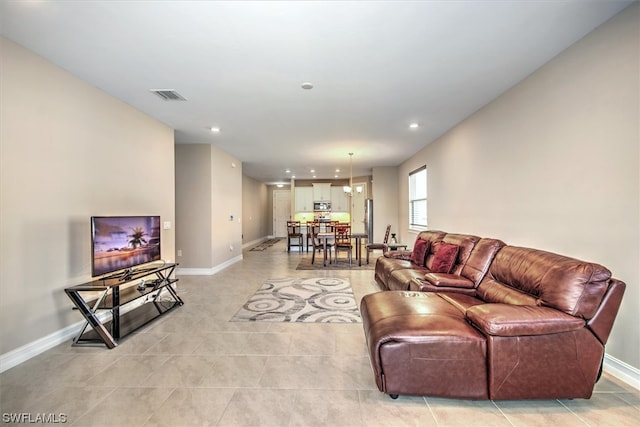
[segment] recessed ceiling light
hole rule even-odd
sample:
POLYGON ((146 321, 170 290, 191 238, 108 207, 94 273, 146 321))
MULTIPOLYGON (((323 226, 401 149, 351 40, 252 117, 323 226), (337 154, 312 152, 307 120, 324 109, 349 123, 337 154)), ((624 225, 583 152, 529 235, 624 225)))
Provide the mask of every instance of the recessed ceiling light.
POLYGON ((209 128, 212 133, 218 133, 220 132, 220 128, 215 126, 209 128))
POLYGON ((311 168, 310 173, 315 173, 315 171, 316 170, 312 169, 311 168))
POLYGON ((414 122, 415 123, 411 123, 409 126, 410 129, 417 129, 419 128, 419 124, 414 122))
POLYGON ((309 90, 313 88, 313 84, 309 82, 305 82, 301 84, 302 89, 309 90))
POLYGON ((291 173, 291 170, 290 169, 286 169, 285 171, 287 174, 291 173))
POLYGON ((340 169, 336 169, 335 172, 338 173, 340 172, 340 169))

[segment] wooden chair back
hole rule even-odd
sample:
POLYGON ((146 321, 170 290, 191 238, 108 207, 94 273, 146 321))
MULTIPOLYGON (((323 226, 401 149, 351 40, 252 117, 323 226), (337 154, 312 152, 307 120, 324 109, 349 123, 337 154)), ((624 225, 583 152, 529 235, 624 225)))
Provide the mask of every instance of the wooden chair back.
POLYGON ((345 246, 351 246, 351 225, 339 224, 334 227, 334 241, 336 245, 345 246))
POLYGON ((301 235, 301 225, 300 221, 287 221, 287 231, 289 236, 297 236, 301 235))
POLYGON ((387 245, 389 237, 390 233, 391 225, 387 225, 383 242, 383 244, 387 245))

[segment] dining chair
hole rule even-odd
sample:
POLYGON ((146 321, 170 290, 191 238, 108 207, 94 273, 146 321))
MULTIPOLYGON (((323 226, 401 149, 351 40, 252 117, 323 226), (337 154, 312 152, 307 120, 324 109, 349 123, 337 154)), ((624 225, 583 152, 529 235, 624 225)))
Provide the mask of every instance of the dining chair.
POLYGON ((352 252, 351 229, 350 225, 337 224, 334 228, 334 249, 335 255, 334 260, 336 264, 338 261, 338 256, 340 251, 344 251, 348 253, 348 258, 350 267, 352 264, 352 252))
MULTIPOLYGON (((324 241, 317 236, 320 231, 320 223, 316 223, 311 226, 311 233, 312 237, 311 241, 313 250, 311 263, 314 264, 315 260, 315 256, 317 251, 325 251, 324 241)), ((331 263, 331 248, 333 247, 333 243, 327 241, 326 245, 326 249, 328 253, 329 262, 331 263)))
POLYGON ((389 224, 386 228, 384 239, 382 243, 368 243, 366 246, 367 253, 366 260, 367 264, 369 264, 369 257, 370 253, 374 250, 382 250, 383 252, 387 250, 388 246, 388 241, 390 233, 391 225, 389 224))
POLYGON ((307 221, 306 226, 306 250, 307 254, 310 248, 313 244, 313 239, 312 228, 317 225, 318 225, 318 221, 307 221))
POLYGON ((301 252, 304 248, 304 240, 303 235, 301 231, 301 226, 300 221, 287 221, 287 251, 290 252, 292 246, 301 247, 301 252))

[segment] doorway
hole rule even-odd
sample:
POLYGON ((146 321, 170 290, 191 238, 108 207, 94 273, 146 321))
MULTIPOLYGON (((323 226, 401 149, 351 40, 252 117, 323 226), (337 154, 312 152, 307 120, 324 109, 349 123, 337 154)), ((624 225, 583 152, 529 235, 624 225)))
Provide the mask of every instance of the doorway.
POLYGON ((274 237, 287 237, 287 221, 291 220, 291 190, 275 190, 273 193, 273 231, 274 237))
POLYGON ((365 233, 365 200, 367 197, 367 183, 358 183, 353 185, 355 188, 362 187, 362 192, 354 191, 351 199, 352 207, 352 216, 351 220, 353 233, 365 233))

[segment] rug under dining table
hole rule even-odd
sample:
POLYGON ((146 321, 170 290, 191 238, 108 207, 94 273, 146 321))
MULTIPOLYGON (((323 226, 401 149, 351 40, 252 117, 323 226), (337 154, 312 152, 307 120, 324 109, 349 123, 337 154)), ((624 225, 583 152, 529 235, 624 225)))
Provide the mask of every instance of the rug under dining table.
POLYGON ((295 270, 374 270, 377 256, 371 256, 369 265, 364 259, 359 266, 358 260, 353 257, 351 265, 346 258, 346 256, 341 254, 340 259, 336 263, 332 256, 332 259, 330 263, 328 259, 325 266, 323 262, 323 254, 320 252, 316 254, 315 262, 312 265, 310 256, 305 256, 301 258, 295 270))

